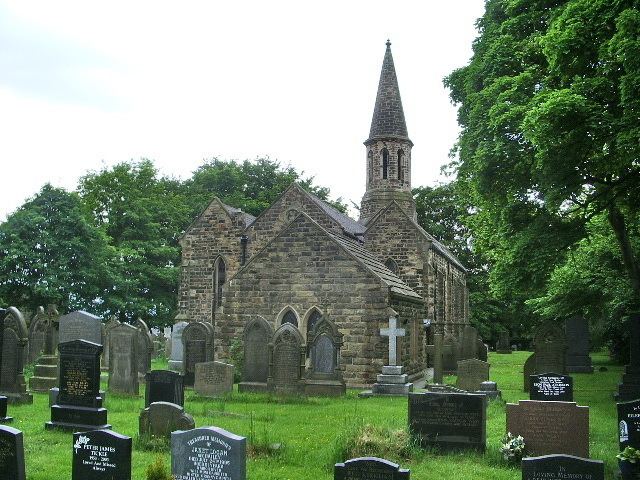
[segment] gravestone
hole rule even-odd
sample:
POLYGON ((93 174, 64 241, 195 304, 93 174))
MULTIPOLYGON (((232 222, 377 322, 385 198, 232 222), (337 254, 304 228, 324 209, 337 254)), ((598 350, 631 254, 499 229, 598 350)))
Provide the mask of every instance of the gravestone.
MULTIPOLYGON (((183 329, 188 325, 188 322, 182 320, 176 322, 173 326, 171 337, 171 349, 169 361, 169 369, 178 372, 183 372, 183 366, 184 354, 182 338, 183 329)), ((176 316, 176 320, 184 318, 183 314, 176 316)))
POLYGON ((507 432, 511 432, 514 436, 521 435, 525 441, 528 454, 533 455, 563 454, 589 458, 589 407, 579 406, 572 402, 520 400, 518 404, 507 403, 506 410, 507 432))
POLYGON ((334 469, 334 480, 410 480, 410 471, 406 469, 401 469, 399 465, 391 462, 385 459, 374 457, 364 457, 348 460, 343 463, 336 463, 334 469))
POLYGON ((562 374, 566 373, 566 368, 565 364, 567 345, 566 339, 564 331, 557 322, 547 322, 538 327, 534 337, 535 361, 535 373, 554 372, 562 374))
POLYGON ((531 382, 530 393, 530 400, 551 401, 562 401, 573 402, 573 378, 567 375, 563 375, 551 373, 532 375, 530 378, 531 382))
POLYGON ((405 336, 405 328, 397 328, 397 323, 396 312, 392 311, 389 320, 389 327, 380 329, 380 335, 388 338, 389 345, 388 364, 382 367, 382 373, 377 375, 377 379, 372 388, 373 395, 406 395, 413 390, 413 383, 408 382, 408 375, 403 373, 403 365, 398 365, 399 361, 397 349, 397 339, 401 337, 405 336))
POLYGON ((31 391, 46 393, 52 388, 56 387, 58 383, 58 357, 56 351, 58 343, 58 322, 59 314, 55 305, 49 305, 45 314, 43 307, 39 307, 38 314, 38 322, 40 326, 44 331, 44 342, 42 345, 42 354, 36 361, 33 375, 29 380, 29 386, 31 391))
POLYGON ((305 387, 305 393, 309 395, 332 396, 340 396, 346 394, 346 386, 343 380, 340 364, 340 349, 342 345, 342 335, 334 324, 324 316, 315 324, 310 334, 309 354, 310 360, 310 366, 307 372, 305 387))
POLYGON ((27 392, 23 368, 24 368, 25 351, 28 341, 28 333, 25 321, 21 312, 16 307, 11 307, 0 313, 0 395, 6 396, 9 403, 30 404, 34 401, 31 394, 27 392))
POLYGON ((488 347, 484 342, 481 337, 478 337, 477 344, 477 353, 478 351, 477 358, 480 360, 486 362, 488 361, 488 347))
POLYGON ((591 359, 589 355, 590 349, 590 338, 588 321, 583 317, 579 316, 575 316, 565 320, 565 332, 566 338, 570 340, 567 345, 566 358, 566 372, 594 373, 591 359))
POLYGON ((153 342, 147 324, 141 319, 137 319, 135 326, 138 330, 137 341, 137 370, 140 378, 143 380, 147 372, 151 370, 151 361, 154 350, 153 342))
POLYGON ((183 407, 173 403, 165 402, 153 402, 139 414, 139 432, 140 436, 146 436, 169 437, 172 432, 180 430, 189 430, 195 428, 195 423, 193 417, 189 414, 185 412, 183 407))
POLYGON ((108 335, 108 342, 110 353, 108 386, 108 390, 115 393, 138 396, 139 392, 137 354, 138 356, 138 341, 139 331, 134 326, 122 323, 110 329, 108 335))
POLYGON ((114 317, 111 317, 105 325, 105 336, 103 348, 104 348, 102 362, 104 369, 108 370, 110 363, 110 333, 112 329, 121 324, 121 322, 114 317))
POLYGON ((490 364, 484 361, 477 359, 468 359, 464 360, 458 361, 456 387, 463 390, 471 391, 475 391, 480 389, 482 383, 489 380, 489 374, 490 364))
POLYGON ((535 352, 528 357, 523 366, 523 392, 529 392, 530 388, 530 378, 535 372, 535 352))
POLYGON ((269 376, 267 381, 268 389, 277 394, 298 394, 303 393, 304 389, 303 373, 305 366, 305 349, 303 343, 303 339, 297 328, 289 323, 285 323, 278 328, 274 334, 272 343, 269 346, 270 357, 269 368, 269 376))
POLYGON ((232 392, 234 381, 234 365, 216 361, 195 364, 195 371, 194 390, 198 396, 208 397, 218 397, 232 392))
POLYGON ((32 318, 28 328, 28 347, 27 364, 33 364, 39 358, 44 348, 47 323, 48 319, 43 306, 37 307, 37 312, 32 318))
POLYGON ((246 480, 246 438, 234 434, 218 427, 203 427, 185 431, 176 431, 171 433, 171 470, 176 480, 246 480))
POLYGON ((409 394, 408 407, 409 431, 422 447, 435 447, 445 450, 469 449, 473 450, 484 451, 486 447, 486 400, 484 395, 461 393, 413 393, 409 394))
POLYGON ((132 438, 107 430, 95 430, 86 432, 73 433, 72 480, 131 480, 132 438))
POLYGON ((250 321, 246 326, 243 334, 244 360, 242 375, 242 382, 238 385, 239 392, 263 392, 267 390, 267 383, 269 372, 269 346, 273 337, 273 328, 263 319, 259 317, 250 321))
POLYGON ((75 311, 68 314, 61 316, 59 320, 59 343, 66 343, 75 340, 85 340, 102 346, 103 339, 102 334, 102 324, 100 318, 84 311, 75 311))
POLYGON ((484 345, 478 334, 477 329, 470 325, 465 325, 460 339, 459 346, 458 361, 468 359, 479 358, 479 344, 484 345))
POLYGON ((6 396, 0 396, 0 423, 9 423, 13 421, 12 417, 7 416, 8 400, 6 396))
POLYGON ((640 314, 635 314, 630 319, 630 359, 629 364, 625 366, 625 373, 623 374, 622 381, 618 387, 618 392, 616 396, 616 401, 627 401, 640 399, 640 314))
POLYGON ((620 451, 624 450, 625 447, 630 446, 637 449, 640 449, 640 399, 628 402, 618 403, 617 408, 619 431, 619 441, 620 451))
POLYGON ((102 351, 101 345, 83 340, 74 340, 69 342, 61 343, 58 347, 60 355, 60 385, 56 404, 51 406, 51 421, 45 424, 46 429, 60 428, 64 430, 83 431, 110 428, 107 422, 107 410, 102 405, 102 398, 99 394, 100 380, 100 355, 102 351))
POLYGON ((194 386, 195 365, 198 363, 208 362, 213 360, 213 335, 214 337, 213 327, 210 323, 202 322, 190 322, 184 329, 182 333, 182 338, 184 355, 183 368, 185 386, 194 386))
POLYGON ((512 354, 512 351, 510 343, 509 332, 505 331, 500 332, 496 348, 497 353, 502 354, 512 354))
POLYGON ((458 354, 458 346, 456 340, 453 336, 449 334, 445 334, 443 341, 443 354, 442 356, 443 370, 445 374, 455 374, 457 368, 458 354))
POLYGON ((594 460, 568 455, 548 455, 544 456, 523 458, 521 463, 522 471, 522 480, 604 480, 604 462, 599 460, 594 460))
POLYGON ((165 370, 153 370, 146 373, 145 400, 145 407, 149 407, 150 404, 156 402, 167 402, 176 404, 180 406, 184 406, 184 377, 176 372, 165 370))
POLYGON ((2 480, 26 480, 23 438, 23 434, 20 430, 7 426, 0 425, 0 472, 2 480))

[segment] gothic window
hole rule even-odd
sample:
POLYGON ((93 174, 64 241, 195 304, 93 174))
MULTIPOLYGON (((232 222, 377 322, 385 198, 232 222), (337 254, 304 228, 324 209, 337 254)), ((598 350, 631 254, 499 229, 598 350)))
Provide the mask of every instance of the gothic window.
POLYGON ((289 323, 296 327, 298 327, 298 320, 296 315, 292 310, 288 310, 284 315, 282 318, 281 324, 289 323))
POLYGON ((221 305, 223 292, 223 287, 226 280, 226 265, 223 259, 220 256, 215 263, 214 272, 213 285, 214 283, 214 295, 212 309, 213 307, 213 312, 221 305))
POLYGON ((404 181, 404 176, 403 165, 402 167, 404 153, 402 149, 399 149, 397 153, 397 166, 398 178, 400 181, 404 181))
POLYGON ((368 156, 367 170, 368 180, 368 184, 371 184, 373 180, 373 151, 369 149, 368 156))
POLYGON ((307 326, 306 331, 307 335, 307 339, 309 339, 309 336, 315 326, 322 317, 322 315, 319 310, 314 309, 312 313, 309 316, 307 322, 307 326))
POLYGON ((389 158, 389 153, 387 149, 383 147, 382 154, 382 178, 387 180, 388 176, 389 158))
POLYGON ((399 270, 397 264, 394 259, 390 258, 385 261, 385 265, 390 271, 396 275, 398 275, 399 270))

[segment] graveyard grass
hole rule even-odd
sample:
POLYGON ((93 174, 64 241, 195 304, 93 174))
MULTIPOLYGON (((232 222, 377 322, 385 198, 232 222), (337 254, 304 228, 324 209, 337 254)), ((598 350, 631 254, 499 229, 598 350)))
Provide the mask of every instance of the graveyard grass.
MULTIPOLYGON (((191 389, 185 392, 185 410, 193 415, 197 426, 218 426, 248 438, 248 445, 253 441, 254 449, 247 461, 247 477, 252 480, 316 480, 333 478, 332 464, 346 459, 342 457, 346 446, 354 444, 359 433, 360 444, 366 448, 367 442, 377 445, 378 450, 368 450, 369 454, 384 456, 410 469, 412 478, 421 479, 437 478, 515 480, 521 478, 519 469, 504 464, 498 450, 505 428, 505 405, 501 402, 492 402, 487 413, 487 451, 484 455, 466 452, 443 454, 421 451, 406 442, 407 398, 379 398, 358 399, 356 390, 350 390, 345 398, 278 399, 264 395, 234 393, 232 397, 223 400, 197 398, 191 389)), ((574 374, 574 396, 577 404, 590 406, 590 458, 605 460, 607 478, 613 478, 617 448, 616 408, 612 395, 622 374, 622 366, 612 365, 605 354, 592 354, 595 374, 574 374), (601 366, 607 367, 608 371, 599 372, 601 366)), ((10 415, 15 418, 13 426, 24 432, 25 455, 28 480, 44 480, 70 478, 72 445, 72 434, 55 431, 44 431, 44 424, 50 417, 47 394, 34 394, 34 405, 10 406, 10 415)), ((139 398, 122 397, 107 393, 108 420, 115 431, 134 438, 133 479, 144 479, 146 467, 161 455, 168 467, 171 463, 168 449, 159 453, 140 450, 140 442, 136 442, 139 412, 144 407, 144 384, 139 398)), ((530 352, 516 352, 511 355, 490 354, 491 380, 497 381, 505 401, 512 402, 529 397, 522 390, 522 367, 530 352)), ((154 360, 153 369, 166 368, 166 362, 154 360)), ((454 377, 446 377, 445 382, 454 383, 454 377)))

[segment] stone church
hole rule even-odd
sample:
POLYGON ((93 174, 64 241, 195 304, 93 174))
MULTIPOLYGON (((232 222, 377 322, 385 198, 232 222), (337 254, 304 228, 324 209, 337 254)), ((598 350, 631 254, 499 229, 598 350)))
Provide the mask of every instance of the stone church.
POLYGON ((426 366, 426 323, 434 332, 456 337, 468 323, 469 314, 466 270, 451 252, 417 224, 415 205, 411 192, 411 151, 413 144, 408 135, 391 49, 387 42, 369 137, 365 142, 366 190, 361 202, 360 219, 356 221, 294 183, 266 210, 256 218, 215 198, 194 221, 181 238, 182 258, 179 294, 179 318, 188 321, 211 322, 214 327, 214 356, 216 360, 229 359, 231 346, 242 340, 245 327, 256 318, 268 323, 273 330, 287 323, 295 326, 305 342, 311 330, 321 318, 330 319, 342 335, 339 366, 348 387, 367 387, 373 384, 382 366, 388 364, 389 339, 380 335, 380 329, 388 327, 390 315, 396 317, 399 326, 405 329, 405 336, 397 339, 398 359, 412 379, 420 376, 426 366))

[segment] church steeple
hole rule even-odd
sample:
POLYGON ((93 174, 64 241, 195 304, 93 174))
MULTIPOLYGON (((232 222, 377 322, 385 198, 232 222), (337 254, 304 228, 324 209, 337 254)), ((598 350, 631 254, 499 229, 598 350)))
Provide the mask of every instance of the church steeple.
POLYGON ((411 149, 413 145, 408 135, 394 63, 391 51, 391 42, 387 41, 385 54, 380 77, 369 137, 364 143, 367 151, 367 165, 366 192, 361 202, 360 219, 365 224, 380 210, 394 200, 415 219, 415 205, 411 193, 411 149))

